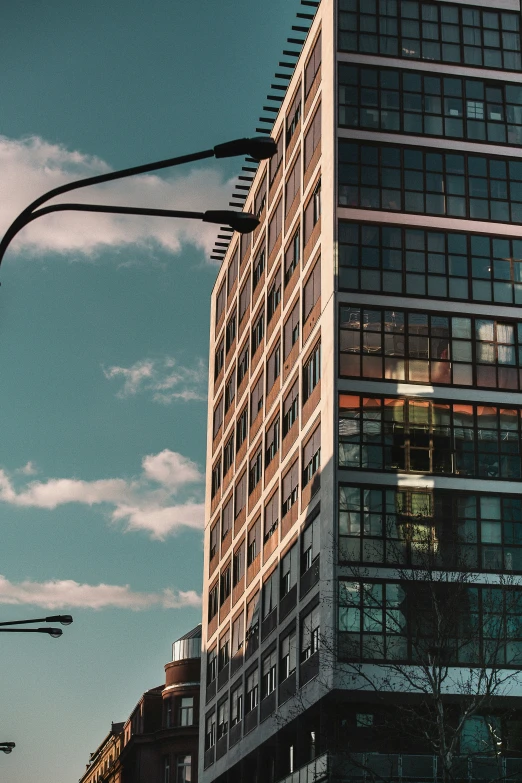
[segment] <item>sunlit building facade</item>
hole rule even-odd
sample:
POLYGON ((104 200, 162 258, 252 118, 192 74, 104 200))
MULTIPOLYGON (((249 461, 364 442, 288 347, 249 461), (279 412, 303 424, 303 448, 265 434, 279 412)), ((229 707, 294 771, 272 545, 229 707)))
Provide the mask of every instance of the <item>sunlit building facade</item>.
MULTIPOLYGON (((519 1, 326 0, 305 4, 311 24, 270 132, 279 145, 277 155, 254 170, 244 208, 262 221, 252 236, 232 236, 212 294, 205 547, 200 772, 203 781, 279 780, 305 766, 319 779, 326 759, 330 701, 346 699, 343 729, 353 742, 371 726, 372 708, 339 684, 331 658, 321 655, 321 640, 330 635, 338 652, 357 647, 359 660, 412 660, 403 595, 391 572, 397 563, 415 565, 416 539, 404 533, 409 519, 429 531, 442 563, 456 541, 465 546, 467 565, 479 574, 477 621, 484 630, 481 574, 522 572, 521 429, 522 395, 522 99, 519 1), (353 570, 367 568, 368 584, 357 584, 353 570), (391 628, 386 613, 393 603, 397 623, 391 628), (363 604, 371 593, 371 611, 363 604)), ((506 667, 522 663, 522 631, 511 631, 503 647, 506 667)), ((485 629, 476 643, 484 650, 489 642, 485 629)))

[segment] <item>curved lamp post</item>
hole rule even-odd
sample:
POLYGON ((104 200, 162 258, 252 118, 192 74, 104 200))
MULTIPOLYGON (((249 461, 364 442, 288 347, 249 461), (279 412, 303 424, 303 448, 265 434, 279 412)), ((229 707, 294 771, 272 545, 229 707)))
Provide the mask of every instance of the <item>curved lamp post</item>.
MULTIPOLYGON (((64 626, 69 625, 74 621, 71 615, 56 615, 43 618, 2 622, 0 624, 0 633, 4 632, 19 633, 23 632, 30 633, 43 633, 47 634, 53 638, 59 638, 64 632, 59 628, 52 627, 30 628, 14 628, 5 626, 25 625, 33 623, 46 622, 57 622, 64 626)), ((0 751, 1 747, 2 743, 0 743, 0 751)))
POLYGON ((13 742, 0 742, 0 751, 1 751, 7 754, 11 753, 14 747, 16 747, 15 743, 13 742))
POLYGON ((247 155, 257 160, 268 159, 278 151, 275 142, 272 137, 262 137, 244 138, 224 143, 203 151, 78 180, 55 188, 42 195, 25 208, 12 223, 0 242, 0 264, 10 243, 22 228, 40 216, 59 211, 78 211, 198 219, 208 223, 224 224, 241 233, 250 233, 258 226, 259 220, 255 215, 227 210, 214 210, 199 212, 85 204, 70 203, 41 207, 45 203, 55 197, 76 189, 150 172, 212 157, 222 158, 247 155))

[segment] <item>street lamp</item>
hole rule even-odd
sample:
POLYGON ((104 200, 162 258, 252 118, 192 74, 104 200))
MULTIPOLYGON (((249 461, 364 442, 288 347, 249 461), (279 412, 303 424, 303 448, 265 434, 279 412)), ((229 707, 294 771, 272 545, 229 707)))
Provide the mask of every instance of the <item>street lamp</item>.
POLYGON ((0 751, 1 751, 7 754, 11 753, 14 747, 16 746, 14 742, 0 742, 0 751))
POLYGON ((43 633, 47 634, 53 638, 59 638, 64 632, 59 628, 52 627, 46 628, 13 628, 4 626, 24 625, 42 622, 57 622, 64 626, 69 625, 74 621, 71 615, 56 615, 40 618, 14 621, 0 622, 0 632, 6 632, 19 633, 23 632, 32 633, 43 633))
POLYGON ((210 223, 224 224, 241 233, 250 233, 258 226, 259 220, 255 215, 227 210, 211 210, 204 212, 198 212, 85 204, 60 204, 43 207, 41 205, 53 198, 76 189, 189 163, 212 157, 222 158, 246 155, 257 160, 271 158, 277 151, 276 142, 270 137, 258 137, 238 139, 218 145, 210 149, 194 153, 78 180, 55 188, 42 195, 25 208, 12 223, 0 242, 0 264, 10 243, 22 228, 40 216, 58 211, 77 211, 197 219, 210 223))

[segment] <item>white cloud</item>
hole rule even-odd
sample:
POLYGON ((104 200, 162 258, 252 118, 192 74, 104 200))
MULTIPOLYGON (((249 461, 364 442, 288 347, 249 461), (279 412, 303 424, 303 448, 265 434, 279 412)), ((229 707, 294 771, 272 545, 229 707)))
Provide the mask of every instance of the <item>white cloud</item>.
POLYGON ((23 605, 27 604, 53 610, 67 608, 90 608, 94 609, 113 608, 123 608, 138 611, 156 607, 167 609, 190 607, 200 607, 202 598, 194 591, 178 591, 168 588, 160 592, 150 593, 132 591, 128 585, 119 586, 100 583, 96 585, 82 584, 72 580, 60 580, 56 579, 43 582, 27 580, 17 583, 10 582, 5 576, 0 575, 0 605, 23 605))
POLYGON ((139 393, 151 393, 153 401, 168 405, 176 400, 190 400, 203 401, 207 399, 208 368, 205 362, 200 359, 195 362, 193 366, 185 366, 179 363, 175 358, 168 356, 160 360, 146 358, 138 361, 129 367, 114 366, 104 369, 104 375, 109 380, 119 379, 123 380, 123 384, 117 393, 119 397, 123 398, 135 395, 139 393))
POLYGON ((113 523, 123 523, 126 530, 142 530, 148 532, 153 539, 162 540, 184 528, 202 529, 204 521, 204 505, 201 501, 203 477, 196 463, 176 452, 166 449, 157 454, 145 456, 142 461, 142 474, 133 479, 112 478, 89 481, 73 478, 51 478, 41 481, 30 481, 21 486, 13 478, 19 471, 9 475, 4 469, 0 469, 0 501, 16 507, 37 508, 51 510, 66 504, 75 503, 91 506, 100 505, 112 507, 110 518, 113 523), (188 487, 192 487, 192 496, 187 496, 188 487), (179 498, 179 493, 184 491, 185 497, 179 498))
MULTIPOLYGON (((47 252, 80 255, 92 255, 105 248, 139 247, 143 250, 158 248, 175 253, 179 251, 182 244, 189 243, 209 253, 216 237, 217 227, 200 221, 138 216, 127 216, 68 212, 41 217, 23 229, 13 242, 10 252, 38 253, 47 252)), ((68 149, 58 144, 52 144, 37 136, 14 140, 0 135, 0 231, 2 235, 16 215, 38 196, 59 185, 78 179, 111 171, 109 165, 99 158, 68 149)), ((223 180, 219 168, 205 167, 173 170, 161 177, 150 174, 78 190, 55 199, 52 203, 92 203, 196 211, 227 207, 233 182, 223 180)))

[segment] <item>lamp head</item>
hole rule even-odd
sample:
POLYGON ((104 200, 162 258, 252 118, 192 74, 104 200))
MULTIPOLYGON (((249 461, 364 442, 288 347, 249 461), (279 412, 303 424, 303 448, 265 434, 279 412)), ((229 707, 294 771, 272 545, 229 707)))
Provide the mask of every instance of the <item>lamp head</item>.
POLYGON ((256 137, 239 139, 214 146, 214 154, 217 159, 242 155, 246 155, 253 158, 258 161, 270 158, 277 152, 277 146, 275 140, 268 136, 260 136, 256 137))
POLYGON ((65 626, 70 625, 73 621, 72 615, 57 615, 55 616, 50 616, 45 618, 45 622, 58 622, 65 626))
POLYGON ((204 213, 203 222, 215 223, 219 224, 226 223, 235 231, 242 233, 251 233, 259 224, 259 220, 256 216, 249 213, 236 212, 229 210, 209 210, 204 213))
POLYGON ((62 629, 50 627, 52 628, 40 628, 36 629, 36 631, 41 633, 45 633, 52 637, 52 638, 56 638, 60 637, 63 633, 62 629))

